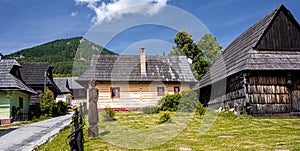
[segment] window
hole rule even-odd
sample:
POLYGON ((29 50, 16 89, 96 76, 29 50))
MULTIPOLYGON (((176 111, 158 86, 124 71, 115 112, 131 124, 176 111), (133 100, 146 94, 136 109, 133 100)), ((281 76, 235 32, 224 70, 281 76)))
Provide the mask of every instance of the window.
POLYGON ((160 96, 164 96, 164 91, 165 93, 164 87, 157 87, 157 95, 160 96))
POLYGON ((120 98, 120 88, 118 87, 112 87, 111 90, 111 98, 120 98))
POLYGON ((19 97, 19 105, 20 109, 23 109, 23 98, 21 97, 19 97))
POLYGON ((177 86, 175 86, 174 89, 174 94, 179 94, 180 92, 180 88, 177 86))

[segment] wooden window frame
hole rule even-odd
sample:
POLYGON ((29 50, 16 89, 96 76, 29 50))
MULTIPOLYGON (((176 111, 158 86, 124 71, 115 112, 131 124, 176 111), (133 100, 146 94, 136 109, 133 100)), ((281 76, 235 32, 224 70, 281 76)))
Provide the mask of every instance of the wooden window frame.
POLYGON ((165 88, 163 87, 157 87, 157 96, 164 96, 165 94, 165 88), (164 91, 162 93, 158 90, 162 89, 164 91))
POLYGON ((110 94, 111 98, 120 98, 120 87, 111 87, 110 90, 110 94), (115 89, 119 90, 118 91, 118 95, 114 96, 116 95, 113 95, 114 88, 115 89))
POLYGON ((174 86, 174 90, 174 94, 179 94, 180 92, 180 87, 178 86, 174 86), (176 89, 177 88, 178 88, 178 92, 175 91, 176 89))

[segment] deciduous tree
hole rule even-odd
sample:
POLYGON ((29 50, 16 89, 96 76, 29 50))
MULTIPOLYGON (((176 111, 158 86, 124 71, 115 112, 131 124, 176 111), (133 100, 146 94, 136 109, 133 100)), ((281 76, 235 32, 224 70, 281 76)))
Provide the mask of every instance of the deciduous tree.
POLYGON ((174 39, 174 41, 176 44, 176 46, 173 46, 173 50, 168 54, 171 55, 185 55, 192 60, 192 63, 191 68, 192 66, 194 76, 198 79, 199 79, 206 73, 208 69, 208 65, 205 60, 204 60, 202 51, 201 50, 196 43, 195 44, 192 38, 192 35, 188 33, 185 31, 181 31, 177 33, 174 39))
POLYGON ((222 47, 219 44, 216 39, 217 38, 211 35, 213 34, 205 34, 198 42, 197 44, 200 49, 202 50, 203 54, 203 55, 209 66, 211 66, 215 61, 220 54, 221 56, 222 50, 221 52, 222 47))

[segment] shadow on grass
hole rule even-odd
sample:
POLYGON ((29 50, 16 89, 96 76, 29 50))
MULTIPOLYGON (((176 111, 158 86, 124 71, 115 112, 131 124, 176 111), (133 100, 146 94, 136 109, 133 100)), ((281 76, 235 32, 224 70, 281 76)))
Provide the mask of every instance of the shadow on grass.
POLYGON ((104 131, 99 134, 100 136, 104 136, 110 133, 110 131, 104 131))

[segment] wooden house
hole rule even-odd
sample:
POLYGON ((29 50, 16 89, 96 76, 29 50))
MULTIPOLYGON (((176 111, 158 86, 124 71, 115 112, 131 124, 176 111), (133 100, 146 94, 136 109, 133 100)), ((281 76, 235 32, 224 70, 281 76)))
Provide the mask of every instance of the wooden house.
POLYGON ((12 59, 6 60, 1 60, 1 57, 0 60, 0 124, 7 124, 11 123, 16 116, 17 112, 26 113, 29 111, 30 96, 33 95, 37 94, 34 90, 27 85, 22 79, 20 71, 21 66, 17 61, 12 59))
POLYGON ((71 90, 70 89, 69 85, 68 78, 53 78, 54 83, 56 84, 59 89, 61 93, 58 95, 57 96, 55 100, 56 102, 60 102, 59 101, 71 103, 71 100, 73 96, 71 95, 73 95, 71 90))
POLYGON ((260 20, 239 36, 224 50, 222 54, 215 62, 208 73, 200 80, 198 87, 200 91, 200 101, 204 104, 218 109, 221 105, 224 109, 229 107, 234 108, 236 112, 245 112, 256 115, 265 114, 271 114, 296 112, 300 112, 300 27, 298 23, 294 18, 291 12, 283 5, 282 5, 260 20))
POLYGON ((46 88, 48 88, 52 93, 55 99, 57 95, 61 93, 59 89, 53 80, 52 72, 52 68, 53 68, 49 63, 43 62, 27 62, 25 63, 21 63, 22 68, 20 69, 22 74, 22 78, 26 84, 27 84, 38 93, 38 95, 33 95, 31 98, 30 105, 40 104, 39 94, 45 92, 46 88))
POLYGON ((166 94, 180 93, 182 91, 190 89, 190 84, 196 82, 189 65, 188 60, 185 56, 146 56, 146 50, 143 48, 140 49, 140 55, 103 55, 93 56, 90 69, 81 75, 77 80, 80 84, 85 85, 92 80, 96 80, 96 87, 99 91, 98 104, 99 109, 109 106, 117 110, 137 108, 141 108, 147 106, 157 105, 157 100, 166 94))
POLYGON ((86 88, 85 88, 75 81, 79 78, 77 77, 70 77, 72 78, 68 78, 70 90, 73 92, 73 97, 71 103, 72 105, 79 106, 81 104, 86 104, 87 100, 87 92, 86 88))
POLYGON ((86 88, 85 88, 79 84, 75 81, 78 77, 68 77, 66 78, 54 78, 54 81, 59 88, 62 93, 61 95, 56 98, 56 100, 58 100, 62 98, 62 97, 66 99, 69 98, 70 98, 70 102, 68 102, 72 105, 79 106, 81 102, 81 104, 87 103, 86 102, 87 96, 87 92, 86 88), (70 97, 71 95, 71 99, 70 97))

